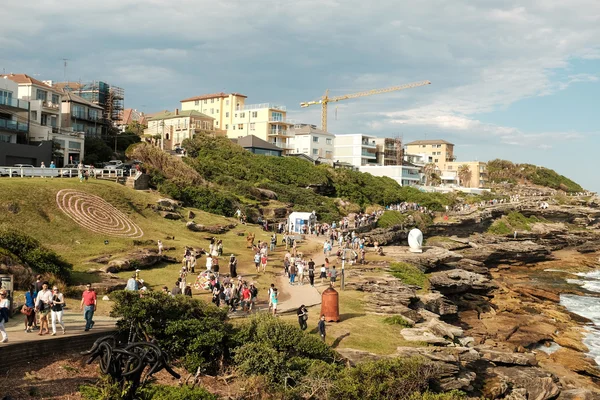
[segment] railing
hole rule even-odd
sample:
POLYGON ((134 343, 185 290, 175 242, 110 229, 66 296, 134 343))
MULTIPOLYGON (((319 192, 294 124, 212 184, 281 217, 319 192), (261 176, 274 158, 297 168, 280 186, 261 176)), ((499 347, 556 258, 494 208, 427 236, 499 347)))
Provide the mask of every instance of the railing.
MULTIPOLYGON (((0 176, 16 177, 50 177, 77 178, 79 175, 79 170, 76 168, 57 168, 25 167, 4 167, 0 166, 0 176)), ((134 176, 136 172, 135 168, 127 171, 123 169, 110 169, 94 168, 90 177, 111 178, 134 176)), ((91 170, 85 167, 84 171, 89 171, 91 170)))
POLYGON ((28 124, 26 123, 14 121, 12 120, 0 119, 0 129, 13 130, 13 131, 26 132, 28 131, 28 124))
POLYGON ((59 105, 48 101, 43 101, 42 104, 43 107, 48 109, 57 110, 59 109, 59 105))
POLYGON ((99 121, 102 119, 98 116, 93 116, 88 114, 84 112, 79 112, 77 113, 71 113, 71 118, 85 120, 95 122, 99 121))
POLYGON ((272 144, 283 149, 294 149, 294 145, 292 144, 285 143, 279 142, 269 142, 272 144))
POLYGON ((259 104, 254 104, 246 105, 239 107, 240 108, 235 110, 238 111, 246 111, 250 110, 267 109, 271 109, 283 111, 286 111, 286 106, 278 105, 270 103, 261 103, 259 104))
POLYGON ((362 146, 376 147, 376 145, 375 141, 371 141, 371 142, 364 140, 362 142, 362 146))
POLYGON ((269 130, 269 135, 280 136, 287 136, 287 130, 271 130, 270 132, 269 130))
POLYGON ((19 108, 26 110, 30 109, 29 108, 29 102, 25 100, 15 99, 6 97, 2 96, 4 97, 0 97, 0 105, 4 105, 12 107, 19 108))
POLYGON ((369 157, 376 158, 376 153, 374 153, 366 151, 363 150, 361 153, 362 156, 365 157, 369 157))

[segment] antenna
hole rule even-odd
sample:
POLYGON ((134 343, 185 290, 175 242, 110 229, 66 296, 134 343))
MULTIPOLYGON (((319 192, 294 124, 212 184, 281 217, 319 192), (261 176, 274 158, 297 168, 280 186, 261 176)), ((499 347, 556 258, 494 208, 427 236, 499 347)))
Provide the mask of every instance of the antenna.
POLYGON ((64 58, 62 58, 63 62, 64 70, 64 79, 65 83, 67 81, 66 77, 67 67, 68 63, 66 62, 71 60, 70 59, 64 58))

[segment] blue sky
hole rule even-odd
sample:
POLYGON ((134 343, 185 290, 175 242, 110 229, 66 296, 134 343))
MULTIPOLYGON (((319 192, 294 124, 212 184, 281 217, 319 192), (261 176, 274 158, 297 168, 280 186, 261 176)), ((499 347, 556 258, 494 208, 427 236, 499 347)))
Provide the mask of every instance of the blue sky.
POLYGON ((33 7, 26 2, 11 2, 2 6, 3 29, 0 35, 0 71, 29 74, 39 79, 63 80, 63 58, 68 58, 67 78, 71 80, 103 80, 126 89, 126 106, 149 112, 176 108, 182 98, 219 91, 243 92, 251 103, 271 102, 288 105, 288 118, 319 124, 319 108, 300 109, 299 102, 318 99, 327 88, 335 95, 423 80, 434 82, 429 86, 339 103, 336 111, 331 107, 328 129, 334 133, 365 133, 380 136, 402 135, 404 139, 441 138, 455 143, 459 160, 503 158, 551 167, 593 190, 600 191, 600 179, 595 177, 600 164, 596 149, 600 147, 600 2, 596 0, 548 0, 512 1, 425 0, 419 3, 396 0, 302 0, 262 0, 251 2, 236 0, 181 0, 174 2, 163 0, 47 0, 33 7))

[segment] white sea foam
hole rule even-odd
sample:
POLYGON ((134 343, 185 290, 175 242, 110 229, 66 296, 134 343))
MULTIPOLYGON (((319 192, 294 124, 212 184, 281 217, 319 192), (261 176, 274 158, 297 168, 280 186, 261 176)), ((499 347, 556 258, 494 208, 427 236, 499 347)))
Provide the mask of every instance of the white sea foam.
MULTIPOLYGON (((563 294, 561 297, 561 304, 574 313, 580 315, 593 321, 594 325, 587 328, 588 332, 583 342, 588 347, 590 356, 594 358, 600 366, 600 299, 592 297, 567 294, 563 294)), ((588 282, 583 285, 583 288, 588 284, 593 282, 588 282)), ((600 286, 598 288, 600 292, 600 286)))

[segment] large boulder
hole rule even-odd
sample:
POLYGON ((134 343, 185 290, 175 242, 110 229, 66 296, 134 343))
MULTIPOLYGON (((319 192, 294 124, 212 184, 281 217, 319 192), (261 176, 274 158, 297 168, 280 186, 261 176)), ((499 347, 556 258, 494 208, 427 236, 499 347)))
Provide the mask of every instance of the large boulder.
POLYGON ((115 273, 122 271, 134 270, 140 268, 146 268, 155 264, 163 260, 163 256, 158 254, 157 250, 143 249, 139 249, 118 258, 110 261, 104 269, 105 272, 115 273))
POLYGON ((454 294, 477 291, 482 291, 486 292, 497 287, 497 285, 484 275, 479 274, 459 269, 452 270, 437 272, 430 274, 429 279, 431 287, 443 294, 454 294))
POLYGON ((449 264, 459 262, 463 257, 463 256, 455 252, 439 247, 424 247, 422 253, 414 253, 410 252, 408 247, 399 246, 385 248, 386 255, 393 257, 395 261, 408 263, 416 266, 424 272, 427 272, 449 264))
POLYGON ((13 275, 13 281, 16 289, 21 290, 26 290, 32 282, 35 282, 35 272, 29 267, 19 262, 18 259, 8 255, 4 255, 0 254, 0 274, 6 274, 13 275))
POLYGON ((530 400, 547 400, 556 398, 560 394, 561 390, 558 384, 558 379, 551 374, 537 367, 511 367, 499 366, 491 369, 491 373, 509 384, 511 388, 511 394, 514 393, 522 397, 513 397, 516 398, 522 398, 530 400))
POLYGON ((419 297, 419 302, 416 307, 423 308, 436 314, 442 316, 456 316, 458 312, 458 307, 452 301, 448 299, 440 293, 428 293, 417 296, 419 297))
POLYGON ((503 239, 498 243, 489 243, 489 241, 497 241, 500 239, 491 237, 485 238, 481 237, 479 242, 473 243, 476 247, 461 251, 462 255, 467 258, 489 264, 527 264, 552 259, 551 252, 547 247, 540 245, 528 240, 524 241, 507 240, 503 239))

